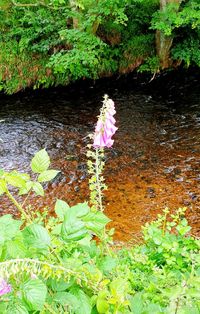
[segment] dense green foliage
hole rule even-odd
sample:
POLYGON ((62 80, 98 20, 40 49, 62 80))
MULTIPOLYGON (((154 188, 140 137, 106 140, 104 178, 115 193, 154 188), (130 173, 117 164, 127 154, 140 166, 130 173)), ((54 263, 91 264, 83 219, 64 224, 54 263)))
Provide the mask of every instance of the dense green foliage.
POLYGON ((0 177, 0 195, 5 194, 12 200, 21 213, 21 220, 14 219, 9 215, 5 215, 0 218, 0 280, 7 284, 7 291, 0 286, 0 313, 5 314, 14 313, 18 314, 39 313, 48 314, 52 313, 97 314, 121 314, 125 313, 142 314, 198 314, 200 310, 200 241, 189 235, 190 227, 184 217, 185 208, 179 209, 175 215, 170 215, 169 210, 165 209, 163 215, 159 215, 157 220, 143 227, 143 244, 116 250, 111 238, 112 230, 106 231, 106 224, 110 221, 103 212, 94 210, 85 203, 70 207, 62 200, 57 200, 55 207, 55 217, 49 217, 46 209, 41 214, 26 204, 27 196, 21 206, 13 197, 10 192, 10 187, 15 187, 21 196, 33 191, 38 195, 43 195, 44 191, 41 184, 54 178, 58 172, 54 170, 49 170, 49 157, 45 150, 40 150, 31 161, 32 176, 15 171, 7 172, 1 170, 0 177), (94 236, 99 239, 98 243, 94 240, 94 236))
POLYGON ((172 67, 184 62, 188 67, 191 63, 200 66, 199 42, 200 38, 200 5, 197 0, 189 0, 185 1, 169 0, 165 2, 169 2, 164 8, 160 8, 161 0, 138 0, 58 0, 28 1, 0 0, 0 88, 9 93, 15 92, 28 86, 38 87, 43 86, 47 87, 52 85, 67 84, 72 81, 83 78, 95 79, 99 77, 111 75, 115 73, 127 73, 142 65, 140 71, 158 72, 160 68, 172 67), (156 41, 156 35, 161 32, 161 40, 156 41))
POLYGON ((8 93, 12 93, 30 86, 37 88, 41 86, 47 87, 52 85, 65 84, 78 79, 89 78, 94 79, 104 76, 109 76, 115 73, 127 73, 139 67, 140 71, 158 72, 162 68, 177 66, 182 62, 188 66, 192 64, 200 65, 200 5, 197 0, 178 1, 174 0, 160 10, 159 0, 105 0, 101 1, 93 0, 48 0, 40 1, 22 0, 18 1, 10 0, 0 0, 0 89, 4 89, 8 93), (161 40, 156 41, 156 35, 161 32, 161 40))

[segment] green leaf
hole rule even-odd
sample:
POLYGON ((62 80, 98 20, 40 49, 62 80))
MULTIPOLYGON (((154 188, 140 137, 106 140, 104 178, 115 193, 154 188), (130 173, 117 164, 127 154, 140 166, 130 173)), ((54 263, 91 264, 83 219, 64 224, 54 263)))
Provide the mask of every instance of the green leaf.
POLYGON ((0 195, 4 194, 6 192, 7 188, 6 182, 2 179, 0 179, 0 195))
POLYGON ((6 241, 6 248, 7 254, 9 257, 10 258, 22 258, 26 257, 26 253, 27 251, 26 247, 24 243, 22 234, 21 233, 17 235, 17 236, 14 240, 6 241))
POLYGON ((117 264, 117 259, 110 256, 106 256, 102 258, 99 262, 99 268, 105 273, 107 273, 112 272, 113 268, 115 268, 117 264))
POLYGON ((42 185, 38 182, 33 182, 32 187, 34 191, 36 194, 37 195, 44 196, 44 190, 42 185))
POLYGON ((142 314, 144 309, 143 306, 144 303, 142 299, 142 293, 137 293, 133 296, 132 296, 129 298, 130 304, 131 313, 136 314, 142 314))
POLYGON ((39 311, 43 308, 47 294, 47 288, 45 284, 39 279, 34 279, 27 281, 22 287, 23 299, 26 303, 31 311, 39 311))
POLYGON ((154 235, 153 240, 156 245, 160 245, 162 242, 162 238, 159 236, 155 236, 154 235))
POLYGON ((72 207, 67 210, 64 217, 64 221, 62 225, 61 232, 62 238, 66 241, 77 241, 83 239, 86 235, 87 237, 88 232, 85 226, 85 224, 82 220, 82 217, 86 215, 89 211, 90 209, 87 203, 81 203, 74 206, 72 207))
POLYGON ((80 203, 76 205, 71 207, 70 209, 70 213, 75 217, 79 217, 78 218, 82 217, 86 215, 90 212, 90 208, 86 202, 82 203, 80 203))
POLYGON ((26 186, 26 180, 25 180, 23 175, 19 175, 21 174, 15 171, 14 171, 12 172, 11 173, 6 175, 5 178, 6 182, 11 185, 18 188, 25 188, 26 186))
POLYGON ((5 302, 1 300, 0 305, 0 313, 5 313, 5 314, 8 312, 6 310, 7 306, 7 302, 5 302))
POLYGON ((70 290, 70 291, 79 301, 79 305, 77 309, 75 309, 75 314, 91 314, 92 307, 91 305, 91 301, 89 297, 85 294, 83 290, 78 288, 79 287, 75 287, 70 290))
POLYGON ((0 218, 0 238, 6 240, 11 240, 20 232, 20 228, 22 224, 23 223, 19 220, 14 220, 10 214, 8 214, 1 217, 0 218))
POLYGON ((109 308, 109 303, 108 305, 107 297, 109 297, 109 295, 108 291, 104 290, 99 292, 98 297, 96 303, 97 309, 99 314, 100 313, 107 313, 109 308))
POLYGON ((15 300, 17 301, 13 303, 10 303, 6 311, 2 313, 9 314, 27 314, 29 313, 25 305, 23 304, 22 304, 21 300, 17 299, 19 300, 15 300))
POLYGON ((69 306, 73 312, 73 313, 78 311, 79 307, 80 307, 80 303, 78 297, 68 292, 59 292, 54 295, 54 301, 57 302, 63 306, 69 306))
POLYGON ((50 159, 48 154, 45 149, 43 149, 36 153, 31 162, 31 168, 33 172, 37 173, 41 173, 47 170, 50 164, 50 159))
POLYGON ((26 183, 25 187, 20 188, 18 195, 23 195, 28 193, 32 187, 33 186, 33 182, 30 181, 26 182, 26 183))
POLYGON ((38 182, 45 182, 50 181, 56 177, 56 175, 60 172, 56 170, 46 170, 44 171, 40 174, 38 178, 38 182))
POLYGON ((31 249, 31 247, 34 248, 42 250, 47 250, 50 244, 50 237, 47 230, 42 226, 37 224, 33 224, 28 226, 21 232, 23 233, 24 241, 29 248, 31 249))
POLYGON ((62 225, 61 230, 61 234, 62 238, 66 241, 77 241, 82 239, 87 235, 87 231, 85 227, 85 225, 82 221, 72 217, 66 217, 65 215, 65 219, 62 225))
POLYGON ((110 290, 113 297, 119 302, 123 303, 124 301, 125 295, 127 294, 128 288, 128 284, 127 280, 126 280, 122 278, 116 278, 118 279, 114 279, 110 284, 110 290))
POLYGON ((150 314, 155 313, 159 314, 162 313, 162 310, 160 305, 159 304, 152 303, 148 304, 145 308, 145 311, 142 312, 142 314, 144 313, 145 314, 150 314))
POLYGON ((62 292, 66 290, 71 287, 74 283, 74 281, 72 278, 69 282, 68 280, 67 282, 61 279, 60 280, 56 279, 50 279, 49 282, 50 285, 52 290, 56 292, 62 292))
POLYGON ((97 234, 105 227, 107 223, 111 221, 106 215, 101 212, 97 211, 99 212, 90 212, 82 219, 85 223, 87 228, 92 231, 96 234, 97 234))
MULTIPOLYGON (((194 304, 194 301, 191 307, 190 305, 187 306, 181 306, 177 312, 179 314, 198 314, 200 313, 199 308, 199 307, 194 304)), ((196 297, 199 298, 199 297, 200 296, 196 297)))
POLYGON ((57 200, 55 206, 55 211, 57 215, 60 219, 61 220, 63 221, 64 220, 64 216, 66 212, 70 207, 69 206, 65 201, 58 199, 57 200))

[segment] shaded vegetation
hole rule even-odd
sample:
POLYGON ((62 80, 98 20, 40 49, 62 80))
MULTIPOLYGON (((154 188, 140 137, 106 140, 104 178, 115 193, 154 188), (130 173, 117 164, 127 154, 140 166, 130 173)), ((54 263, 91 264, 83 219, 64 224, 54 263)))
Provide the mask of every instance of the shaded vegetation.
POLYGON ((130 72, 137 68, 141 71, 157 72, 163 69, 176 66, 182 63, 186 65, 200 65, 199 41, 200 37, 200 5, 197 0, 180 1, 174 0, 163 1, 153 0, 125 0, 121 1, 107 0, 100 1, 94 0, 78 0, 74 1, 66 0, 22 1, 0 0, 0 88, 8 93, 12 93, 30 86, 36 88, 40 86, 46 87, 60 84, 65 85, 75 80, 87 78, 96 79, 100 77, 130 72))

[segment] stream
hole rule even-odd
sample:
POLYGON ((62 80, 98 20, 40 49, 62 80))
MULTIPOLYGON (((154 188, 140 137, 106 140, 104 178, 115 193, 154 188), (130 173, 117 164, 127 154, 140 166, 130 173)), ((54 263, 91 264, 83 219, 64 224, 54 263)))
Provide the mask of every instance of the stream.
MULTIPOLYGON (((72 205, 89 199, 87 166, 86 165, 86 144, 88 140, 87 135, 93 131, 104 94, 108 94, 115 102, 117 112, 116 117, 118 130, 114 137, 114 146, 106 151, 106 162, 105 177, 108 188, 104 197, 105 212, 112 220, 110 226, 115 228, 115 240, 120 241, 137 241, 141 236, 141 226, 155 218, 165 207, 169 207, 173 213, 178 207, 187 207, 187 217, 192 227, 192 234, 200 236, 200 190, 200 92, 199 75, 185 72, 181 74, 170 74, 152 81, 138 82, 135 77, 116 80, 106 80, 95 84, 91 82, 73 85, 65 88, 56 88, 49 90, 19 93, 11 96, 0 94, 0 167, 7 170, 16 169, 22 171, 30 171, 30 161, 34 154, 42 148, 46 148, 51 158, 51 168, 61 170, 60 174, 51 182, 45 185, 45 194, 43 198, 31 195, 29 200, 34 211, 47 207, 51 215, 57 198, 62 199, 72 205)), ((7 213, 16 214, 16 209, 5 197, 1 197, 0 214, 7 213)))

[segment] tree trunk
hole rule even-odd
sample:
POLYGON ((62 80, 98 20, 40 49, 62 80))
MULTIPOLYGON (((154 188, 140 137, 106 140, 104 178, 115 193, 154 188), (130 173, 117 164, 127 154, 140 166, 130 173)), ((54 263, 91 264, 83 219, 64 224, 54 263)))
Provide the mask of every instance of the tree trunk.
MULTIPOLYGON (((78 8, 76 6, 76 1, 73 0, 69 0, 70 7, 72 11, 77 12, 78 12, 78 8)), ((73 18, 73 29, 78 29, 79 27, 79 22, 78 18, 74 17, 73 18)))
MULTIPOLYGON (((173 37, 171 35, 169 36, 165 35, 163 31, 157 30, 156 33, 156 48, 157 54, 160 60, 161 68, 164 69, 170 67, 171 63, 170 56, 170 49, 172 45, 173 41, 173 37)), ((183 0, 160 0, 160 10, 163 11, 164 11, 167 5, 167 4, 174 3, 178 4, 179 6, 182 1, 183 0)))

